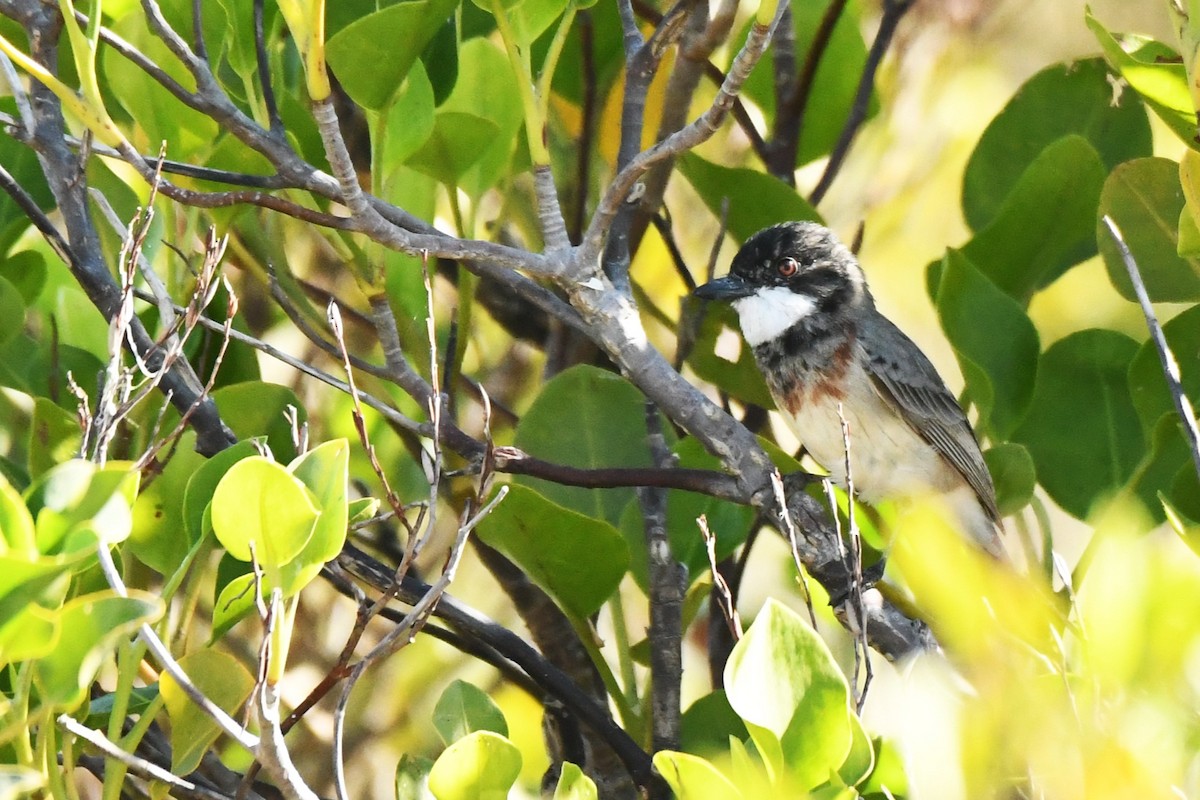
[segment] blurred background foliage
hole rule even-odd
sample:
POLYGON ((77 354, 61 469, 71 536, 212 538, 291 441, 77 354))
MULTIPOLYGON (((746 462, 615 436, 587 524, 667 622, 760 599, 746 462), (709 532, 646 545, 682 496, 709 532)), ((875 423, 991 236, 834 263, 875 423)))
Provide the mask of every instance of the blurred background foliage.
MULTIPOLYGON (((903 17, 868 100, 868 117, 829 189, 814 203, 882 15, 878 2, 848 2, 816 75, 802 133, 786 168, 766 164, 742 126, 731 124, 676 164, 658 226, 647 219, 629 271, 651 342, 736 412, 769 403, 727 315, 689 303, 687 281, 724 268, 741 240, 773 221, 820 217, 858 249, 880 308, 916 339, 971 408, 1007 516, 1008 546, 1027 574, 998 570, 967 549, 930 513, 859 515, 872 554, 891 548, 890 589, 929 622, 944 649, 893 664, 876 655, 861 722, 847 710, 862 684, 852 642, 813 583, 819 638, 789 608, 804 609, 786 542, 755 532, 751 510, 704 496, 672 491, 667 511, 672 552, 688 569, 681 751, 655 763, 682 797, 763 797, 1186 797, 1200 793, 1200 486, 1124 265, 1099 217, 1110 214, 1133 249, 1193 400, 1200 394, 1200 243, 1193 66, 1199 21, 1173 20, 1167 2, 920 0, 903 17), (743 619, 760 619, 723 672, 730 699, 715 693, 707 652, 709 565, 693 521, 706 513, 720 560, 754 546, 738 599, 743 619), (758 723, 790 691, 789 718, 758 723)), ((30 699, 119 731, 119 721, 79 710, 84 694, 124 696, 131 715, 171 710, 171 699, 130 702, 137 662, 120 637, 153 618, 179 650, 217 659, 199 670, 253 673, 259 630, 218 599, 242 594, 248 566, 217 551, 238 549, 220 529, 219 479, 248 448, 207 469, 187 433, 158 473, 131 482, 118 470, 66 474, 82 440, 67 371, 88 391, 109 358, 108 325, 20 207, 3 200, 0 214, 0 457, 4 557, 37 579, 0 588, 0 659, 7 701, 1 731, 6 762, 31 762, 30 699), (125 583, 149 593, 113 604, 86 550, 117 545, 125 583), (85 500, 52 509, 45 489, 69 478, 85 500), (46 508, 69 518, 72 535, 32 534, 46 508), (47 656, 52 626, 81 637, 75 649, 47 656), (111 529, 91 522, 108 501, 129 517, 111 529), (104 625, 83 625, 82 607, 104 610, 104 625)), ((625 82, 620 21, 614 4, 343 0, 326 7, 325 37, 345 135, 365 188, 448 233, 542 249, 529 170, 542 156, 506 35, 536 77, 562 45, 544 111, 545 142, 572 237, 577 237, 617 163, 625 82), (496 7, 513 29, 496 31, 496 7)), ((432 266, 435 337, 456 379, 449 390, 460 427, 479 435, 485 422, 477 385, 493 398, 492 436, 548 460, 580 467, 649 466, 641 392, 613 372, 597 348, 541 317, 508 313, 489 283, 448 262, 432 266)), ((157 198, 142 253, 177 299, 192 291, 208 227, 230 237, 223 267, 241 306, 233 326, 300 358, 338 370, 280 309, 270 276, 302 320, 321 328, 327 300, 341 301, 351 352, 379 356, 367 298, 383 288, 413 366, 430 376, 421 262, 365 239, 248 205, 202 209, 157 198)), ((582 489, 522 476, 477 537, 512 560, 555 600, 603 661, 619 723, 648 746, 646 560, 640 511, 633 489, 582 489)), ((351 697, 346 759, 353 796, 410 797, 445 747, 498 741, 485 771, 513 777, 517 796, 535 796, 548 766, 539 698, 447 644, 422 635, 351 697), (462 726, 444 722, 454 705, 471 711, 462 726)), ((275 460, 263 485, 301 463, 284 410, 294 406, 314 442, 357 441, 349 398, 235 341, 218 360, 220 334, 197 332, 185 353, 204 380, 219 362, 212 396, 239 438, 264 437, 275 460)), ((208 115, 189 109, 112 47, 100 47, 98 91, 105 110, 138 151, 247 175, 270 175, 270 165, 208 115)), ((334 536, 275 579, 298 600, 282 696, 292 708, 326 675, 354 622, 355 605, 312 576, 342 541, 334 536)), ((201 29, 215 73, 238 109, 267 124, 270 105, 257 78, 251 0, 204 2, 201 29)), ((279 128, 302 158, 327 171, 324 147, 308 109, 303 62, 276 3, 263 6, 279 128)), ((421 442, 366 408, 368 435, 400 500, 418 502, 429 493, 421 442)), ((305 778, 322 793, 331 786, 331 701, 311 709, 287 740, 305 778)), ((124 224, 151 198, 145 181, 118 158, 90 158, 85 179, 124 224)), ((150 29, 138 2, 107 0, 103 22, 189 89, 191 78, 150 29)), ((707 80, 672 110, 670 81, 682 57, 671 49, 648 89, 642 146, 651 145, 665 113, 699 114, 717 91, 707 80)), ((482 562, 469 552, 450 592, 521 633, 523 623, 482 562)), ((0 163, 53 219, 54 201, 33 151, 16 135, 0 138, 0 163)), ((135 411, 112 446, 114 458, 133 458, 179 418, 153 404, 135 411)), ((745 116, 760 134, 779 127, 770 52, 744 88, 745 116)), ((418 569, 437 574, 472 482, 460 476, 443 486, 444 518, 418 569)), ((353 496, 382 495, 366 453, 354 443, 343 456, 353 496)), ((755 9, 743 6, 710 60, 724 70, 744 38, 755 9)), ((795 2, 796 55, 807 53, 826 6, 795 2)), ((718 469, 717 461, 667 425, 666 442, 683 466, 718 469)), ((427 411, 393 384, 363 375, 362 384, 414 419, 427 411)), ((352 539, 387 555, 400 552, 395 525, 373 523, 352 539)), ((785 469, 799 444, 770 420, 761 429, 785 469)), ((192 3, 166 0, 161 12, 176 31, 193 31, 192 3)), ((97 202, 94 214, 111 265, 123 243, 97 202)), ((321 212, 331 203, 293 187, 277 194, 321 212)), ((231 769, 247 769, 245 752, 220 740, 215 746, 231 769)), ((5 10, 0 33, 22 49, 26 38, 5 10)), ((82 85, 77 64, 64 57, 57 75, 69 86, 82 85)), ((647 32, 667 9, 635 3, 647 32)), ((11 91, 0 102, 10 129, 22 113, 11 91)), ((435 772, 429 779, 440 797, 462 796, 435 772)), ((15 771, 0 795, 37 785, 15 771)), ((204 180, 174 174, 179 187, 212 190, 204 180)), ((137 311, 155 331, 158 317, 149 304, 137 311)))

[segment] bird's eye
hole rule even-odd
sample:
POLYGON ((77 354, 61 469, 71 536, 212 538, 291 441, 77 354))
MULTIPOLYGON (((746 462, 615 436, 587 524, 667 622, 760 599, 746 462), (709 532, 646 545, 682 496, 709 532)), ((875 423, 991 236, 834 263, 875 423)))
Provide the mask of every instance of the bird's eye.
POLYGON ((793 257, 786 257, 777 262, 777 268, 778 272, 782 277, 789 278, 796 274, 799 268, 798 262, 793 257))

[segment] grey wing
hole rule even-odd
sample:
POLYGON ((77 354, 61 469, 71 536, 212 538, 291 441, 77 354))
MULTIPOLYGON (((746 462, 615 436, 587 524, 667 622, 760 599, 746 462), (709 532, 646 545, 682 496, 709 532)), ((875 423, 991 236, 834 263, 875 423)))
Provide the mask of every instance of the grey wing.
POLYGON ((859 343, 864 351, 867 368, 877 392, 899 410, 903 419, 949 463, 958 471, 972 488, 990 517, 995 521, 999 520, 993 484, 978 444, 963 411, 932 365, 916 345, 897 327, 877 312, 859 326, 859 343))

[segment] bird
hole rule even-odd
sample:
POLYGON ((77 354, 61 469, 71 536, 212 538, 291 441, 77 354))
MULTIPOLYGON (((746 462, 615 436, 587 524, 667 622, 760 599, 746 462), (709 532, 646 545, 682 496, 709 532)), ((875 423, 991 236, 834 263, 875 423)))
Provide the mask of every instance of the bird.
POLYGON ((750 236, 736 254, 727 275, 695 288, 694 295, 705 300, 728 300, 738 315, 741 330, 780 413, 812 458, 828 471, 835 484, 847 487, 846 438, 850 440, 849 473, 857 498, 871 504, 900 498, 939 497, 962 533, 993 558, 1005 560, 993 482, 966 414, 922 350, 877 309, 857 257, 825 226, 806 220, 770 226, 750 236), (849 432, 843 436, 843 419, 849 432))

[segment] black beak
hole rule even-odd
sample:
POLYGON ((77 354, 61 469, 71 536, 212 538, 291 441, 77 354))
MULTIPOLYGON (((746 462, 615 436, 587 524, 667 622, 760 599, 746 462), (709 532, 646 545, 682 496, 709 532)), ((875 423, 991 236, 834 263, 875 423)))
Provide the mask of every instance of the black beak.
POLYGON ((693 293, 697 297, 708 300, 734 300, 750 296, 756 291, 756 287, 749 284, 744 278, 731 274, 703 285, 696 288, 693 293))

